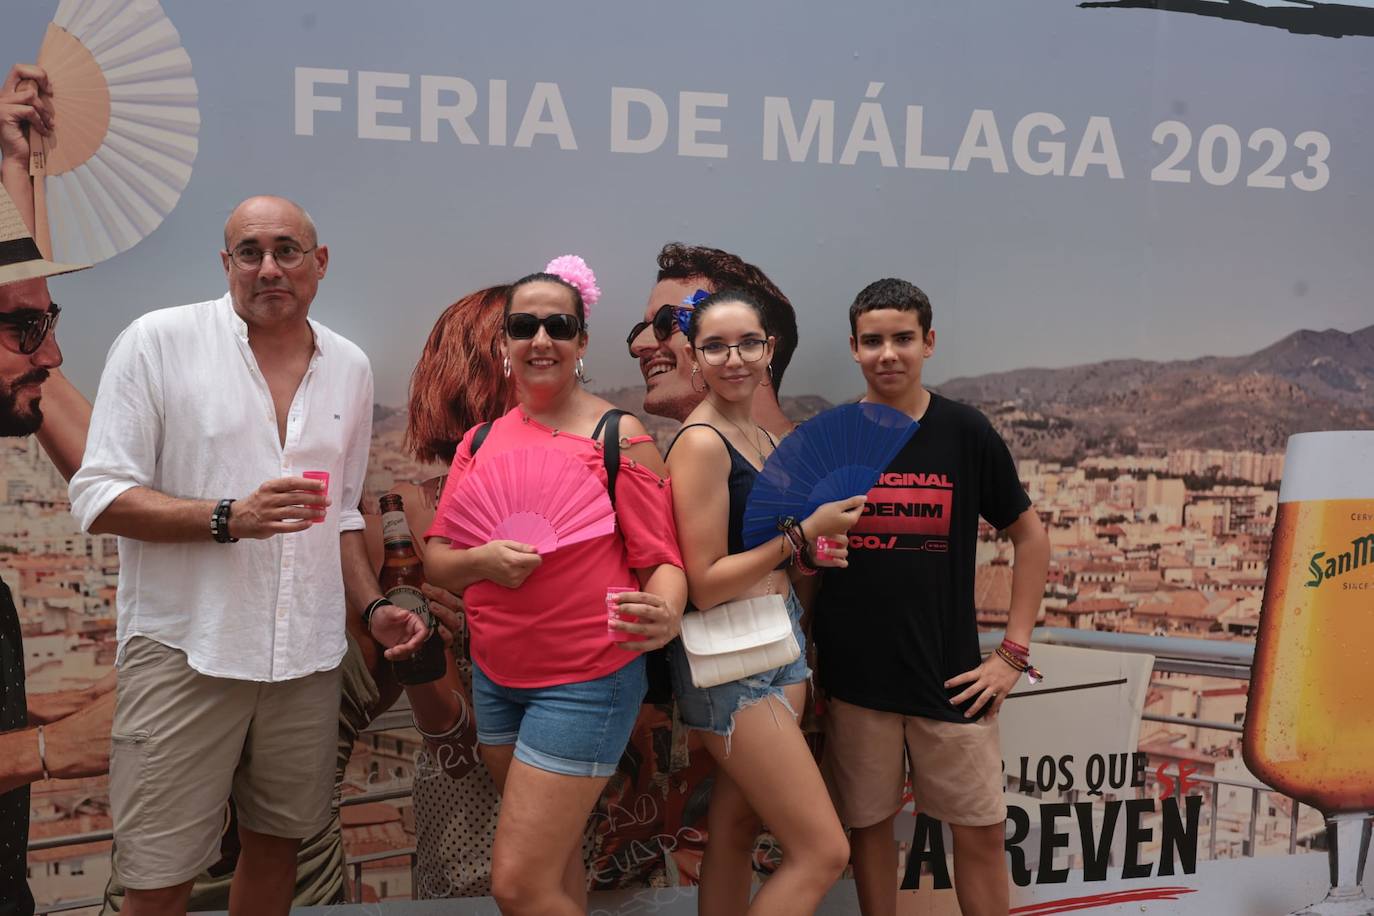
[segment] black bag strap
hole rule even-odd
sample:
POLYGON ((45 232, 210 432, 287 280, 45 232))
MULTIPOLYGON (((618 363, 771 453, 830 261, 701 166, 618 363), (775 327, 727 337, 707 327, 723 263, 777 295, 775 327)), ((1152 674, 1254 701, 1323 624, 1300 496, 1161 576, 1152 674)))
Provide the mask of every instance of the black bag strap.
POLYGON ((474 457, 481 446, 489 434, 493 425, 494 421, 487 421, 479 426, 473 437, 470 447, 470 456, 474 457))
MULTIPOLYGON (((620 419, 628 412, 620 409, 612 409, 603 414, 594 430, 591 438, 595 440, 605 430, 603 453, 608 482, 607 493, 613 506, 615 502, 616 482, 619 470, 620 442, 620 419)), ((470 447, 470 455, 474 457, 489 434, 494 421, 489 421, 479 426, 473 437, 470 447)))
POLYGON ((620 420, 628 411, 613 408, 602 415, 592 434, 593 440, 601 435, 604 427, 603 454, 607 476, 607 491, 612 505, 615 505, 616 482, 620 465, 620 420))

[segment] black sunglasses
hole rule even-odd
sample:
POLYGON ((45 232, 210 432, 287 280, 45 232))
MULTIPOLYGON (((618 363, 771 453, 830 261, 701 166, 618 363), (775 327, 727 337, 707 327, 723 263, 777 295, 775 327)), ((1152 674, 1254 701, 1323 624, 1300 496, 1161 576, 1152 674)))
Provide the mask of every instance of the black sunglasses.
POLYGON ((505 321, 505 333, 512 339, 523 340, 534 339, 542 325, 551 339, 564 341, 574 339, 582 331, 582 322, 574 315, 563 312, 541 317, 528 313, 509 313, 505 321))
POLYGON ((664 304, 655 313, 651 321, 640 321, 633 326, 626 339, 631 356, 637 357, 633 349, 635 340, 648 328, 652 328, 654 336, 659 342, 667 341, 675 331, 686 332, 686 324, 692 310, 686 307, 664 304))
POLYGON ((55 327, 61 312, 61 307, 54 302, 47 311, 35 315, 31 312, 17 314, 0 312, 0 324, 12 330, 4 335, 6 347, 25 355, 30 355, 37 351, 55 327))

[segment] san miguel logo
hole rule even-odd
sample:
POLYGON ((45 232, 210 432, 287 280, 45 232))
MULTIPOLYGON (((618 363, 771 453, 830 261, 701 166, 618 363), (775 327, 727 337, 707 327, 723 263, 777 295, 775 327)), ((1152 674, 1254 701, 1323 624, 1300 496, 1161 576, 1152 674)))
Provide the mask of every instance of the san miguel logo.
POLYGON ((1315 552, 1309 561, 1308 570, 1312 578, 1303 584, 1309 588, 1317 588, 1325 581, 1354 571, 1374 562, 1374 531, 1362 537, 1357 537, 1351 541, 1351 549, 1330 557, 1325 551, 1315 552))

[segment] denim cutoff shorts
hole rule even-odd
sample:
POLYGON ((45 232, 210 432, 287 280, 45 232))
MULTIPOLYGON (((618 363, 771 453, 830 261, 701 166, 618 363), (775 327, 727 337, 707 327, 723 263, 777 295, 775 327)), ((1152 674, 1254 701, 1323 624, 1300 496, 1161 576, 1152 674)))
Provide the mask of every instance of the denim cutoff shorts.
POLYGON ((786 604, 793 631, 801 650, 797 659, 787 665, 738 680, 707 688, 693 686, 689 665, 681 639, 675 639, 667 648, 678 712, 682 722, 690 728, 708 731, 727 738, 733 731, 735 713, 769 697, 775 697, 795 715, 783 692, 783 687, 807 681, 811 674, 807 661, 805 638, 800 627, 802 609, 794 591, 790 592, 786 604))
POLYGON ((535 688, 509 688, 493 682, 475 663, 473 667, 473 697, 479 743, 490 746, 515 744, 514 756, 526 764, 545 771, 572 776, 607 777, 614 773, 628 742, 647 689, 644 657, 640 655, 620 669, 595 680, 535 688))

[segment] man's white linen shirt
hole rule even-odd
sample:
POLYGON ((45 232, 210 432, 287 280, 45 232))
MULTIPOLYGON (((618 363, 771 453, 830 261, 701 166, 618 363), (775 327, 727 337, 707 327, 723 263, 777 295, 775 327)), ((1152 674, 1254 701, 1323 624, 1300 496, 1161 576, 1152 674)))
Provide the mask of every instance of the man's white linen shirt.
POLYGON ((70 481, 72 512, 84 532, 124 492, 139 485, 181 499, 245 498, 266 481, 314 469, 330 472, 330 505, 325 521, 298 533, 221 544, 207 539, 189 543, 157 543, 120 536, 117 605, 118 664, 131 637, 141 636, 184 651, 192 668, 208 676, 270 682, 292 679, 338 666, 346 649, 345 608, 339 533, 365 527, 358 507, 366 473, 371 433, 373 382, 368 358, 356 345, 312 320, 316 349, 291 404, 282 445, 273 399, 248 342, 248 330, 227 293, 222 299, 150 312, 126 327, 110 348, 94 406, 83 464, 70 481))

